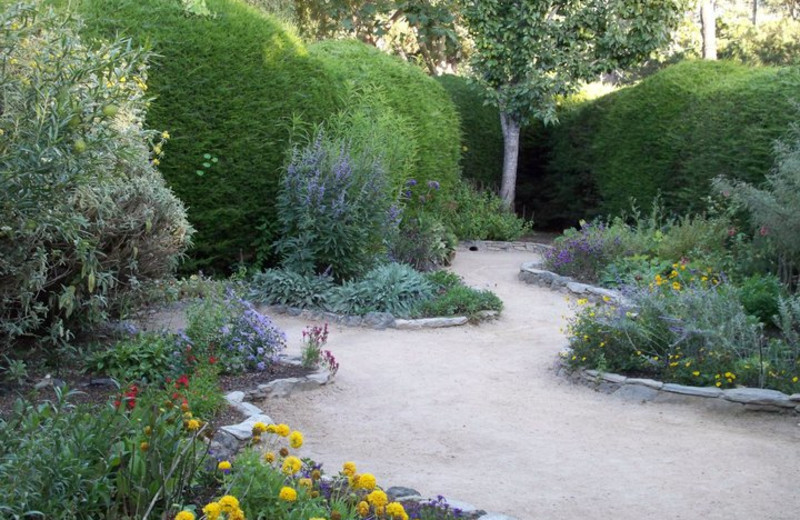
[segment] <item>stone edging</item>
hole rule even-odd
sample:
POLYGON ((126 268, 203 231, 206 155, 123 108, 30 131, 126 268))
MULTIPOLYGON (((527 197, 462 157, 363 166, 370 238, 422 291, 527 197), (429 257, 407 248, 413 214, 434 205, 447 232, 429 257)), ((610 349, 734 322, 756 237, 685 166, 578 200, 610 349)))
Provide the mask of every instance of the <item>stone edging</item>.
MULTIPOLYGON (((466 316, 450 317, 440 317, 416 319, 403 319, 395 318, 391 313, 373 312, 368 313, 363 316, 355 316, 343 315, 325 311, 300 308, 282 305, 262 305, 258 307, 258 311, 267 314, 284 314, 310 320, 322 320, 350 327, 361 327, 379 330, 390 328, 402 330, 412 330, 451 327, 465 325, 470 321, 466 316)), ((495 311, 482 311, 478 313, 480 319, 487 320, 496 318, 499 314, 495 311)))
MULTIPOLYGON (((333 379, 333 374, 326 369, 322 368, 313 373, 301 378, 278 379, 250 390, 230 392, 224 396, 228 404, 244 415, 246 419, 240 423, 219 428, 210 443, 210 449, 214 456, 221 460, 232 460, 242 447, 246 445, 252 437, 252 428, 257 421, 273 425, 273 419, 260 408, 247 401, 269 397, 286 397, 294 391, 308 390, 325 385, 333 379)), ((473 520, 518 520, 513 517, 497 513, 489 513, 465 502, 454 500, 447 501, 451 510, 456 509, 460 510, 464 519, 473 520)), ((407 504, 412 502, 427 503, 431 499, 425 499, 415 490, 405 487, 393 486, 385 489, 390 500, 407 504)), ((286 357, 282 360, 289 364, 300 365, 300 357, 286 357)))
POLYGON ((708 404, 721 408, 727 408, 732 410, 743 409, 747 411, 790 412, 800 413, 800 393, 788 395, 776 390, 743 387, 724 390, 716 387, 700 387, 661 382, 651 379, 631 378, 618 374, 585 369, 571 371, 558 360, 556 370, 558 376, 567 378, 577 383, 585 384, 605 393, 617 395, 628 400, 640 402, 652 401, 659 402, 690 402, 708 404))
POLYGON ((541 269, 541 262, 526 262, 521 265, 518 277, 523 282, 541 287, 545 287, 588 299, 593 302, 604 301, 609 301, 618 304, 624 304, 627 300, 620 292, 579 282, 570 277, 560 275, 556 273, 541 269))
POLYGON ((524 251, 542 254, 546 251, 551 250, 552 246, 545 244, 534 242, 512 241, 510 242, 502 241, 472 240, 470 241, 461 241, 458 246, 458 250, 467 251, 524 251))

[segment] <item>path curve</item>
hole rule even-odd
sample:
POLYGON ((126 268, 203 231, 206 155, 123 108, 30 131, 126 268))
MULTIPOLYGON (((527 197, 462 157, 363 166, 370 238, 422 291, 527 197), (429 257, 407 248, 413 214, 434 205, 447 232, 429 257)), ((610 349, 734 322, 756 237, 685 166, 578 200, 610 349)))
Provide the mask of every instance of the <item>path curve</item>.
MULTIPOLYGON (((261 406, 274 418, 303 431, 307 440, 302 454, 323 463, 329 472, 335 472, 345 460, 355 461, 360 471, 374 473, 381 484, 411 486, 427 496, 443 495, 472 503, 480 508, 526 519, 717 519, 778 520, 796 518, 800 505, 800 428, 796 417, 754 413, 733 413, 696 404, 630 403, 557 378, 551 369, 556 354, 567 343, 560 329, 570 309, 564 295, 517 281, 520 263, 536 259, 533 254, 460 251, 452 268, 471 285, 492 288, 505 302, 503 317, 494 323, 449 329, 413 331, 381 331, 333 326, 328 345, 342 364, 334 384, 320 390, 264 401, 261 406)), ((309 322, 279 315, 274 319, 288 332, 293 347, 299 347, 301 331, 309 322)))

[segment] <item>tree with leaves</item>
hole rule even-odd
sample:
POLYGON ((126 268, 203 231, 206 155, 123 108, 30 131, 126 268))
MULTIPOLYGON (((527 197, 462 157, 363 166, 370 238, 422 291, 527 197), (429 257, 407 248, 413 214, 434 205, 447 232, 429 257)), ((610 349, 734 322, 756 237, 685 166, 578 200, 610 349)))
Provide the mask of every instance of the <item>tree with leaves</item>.
POLYGON ((535 118, 548 124, 557 122, 556 107, 559 99, 577 90, 583 82, 594 80, 602 73, 631 66, 644 60, 656 49, 669 41, 671 31, 676 27, 684 11, 682 0, 463 0, 462 12, 475 45, 472 66, 478 81, 486 87, 487 101, 499 108, 505 145, 501 195, 510 208, 514 205, 520 128, 535 118))

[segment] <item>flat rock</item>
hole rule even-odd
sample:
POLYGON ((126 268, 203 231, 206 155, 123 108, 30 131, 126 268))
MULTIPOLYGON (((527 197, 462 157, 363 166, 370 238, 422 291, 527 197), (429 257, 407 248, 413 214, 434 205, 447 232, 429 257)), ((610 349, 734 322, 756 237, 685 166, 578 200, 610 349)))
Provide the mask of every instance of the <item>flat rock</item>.
POLYGON ((303 313, 303 309, 295 307, 289 307, 286 309, 286 313, 291 316, 299 316, 303 313))
POLYGON ((270 424, 273 422, 271 418, 264 414, 252 416, 238 424, 225 426, 224 426, 219 429, 235 437, 241 441, 246 441, 252 437, 252 427, 257 422, 262 422, 266 424, 270 424))
POLYGON ((358 327, 362 325, 362 318, 359 316, 346 316, 342 319, 341 323, 346 326, 353 327, 358 327))
POLYGON ((636 402, 644 402, 651 401, 659 395, 659 390, 645 386, 626 384, 621 387, 611 395, 617 396, 627 401, 636 402))
POLYGON ((232 391, 225 395, 225 398, 228 403, 232 405, 243 402, 245 395, 243 391, 232 391))
POLYGON ((390 501, 406 500, 414 498, 421 498, 420 494, 416 489, 399 486, 393 486, 385 490, 385 491, 388 496, 390 501))
POLYGON ((744 410, 749 411, 763 412, 776 413, 786 411, 786 408, 778 406, 767 405, 753 404, 744 404, 744 410))
POLYGON ((800 401, 800 393, 796 393, 789 396, 789 400, 794 401, 800 401))
POLYGON ((714 387, 699 387, 668 383, 663 385, 662 390, 669 392, 696 397, 711 398, 716 398, 724 394, 721 389, 714 387))
POLYGON ((629 378, 625 381, 627 385, 638 385, 643 386, 654 389, 659 390, 664 386, 664 383, 656 380, 639 378, 629 378))
POLYGON ((310 374, 305 378, 321 386, 326 384, 332 379, 332 375, 328 370, 324 370, 324 369, 310 374))
POLYGON ((263 410, 251 403, 245 401, 231 405, 246 417, 261 415, 265 412, 263 410))
POLYGON ((737 388, 724 391, 723 397, 728 400, 745 404, 775 406, 791 408, 797 405, 785 394, 775 390, 751 388, 737 388))
POLYGON ((395 321, 393 315, 389 313, 375 312, 371 312, 363 315, 363 326, 379 330, 385 329, 391 326, 395 321))
POLYGON ((581 295, 586 293, 590 287, 589 285, 577 282, 569 282, 565 285, 569 291, 575 294, 581 295))
POLYGON ((400 319, 394 320, 394 327, 401 330, 417 330, 427 328, 443 328, 463 325, 468 322, 468 317, 441 317, 406 320, 400 319))
POLYGON ((490 310, 482 310, 476 314, 479 320, 490 320, 498 318, 500 314, 498 311, 490 310))
POLYGON ((258 390, 272 397, 288 397, 300 381, 300 378, 287 378, 273 381, 258 386, 258 390))
POLYGON ((604 380, 612 383, 623 384, 627 381, 627 377, 619 374, 611 373, 601 373, 600 377, 604 380))

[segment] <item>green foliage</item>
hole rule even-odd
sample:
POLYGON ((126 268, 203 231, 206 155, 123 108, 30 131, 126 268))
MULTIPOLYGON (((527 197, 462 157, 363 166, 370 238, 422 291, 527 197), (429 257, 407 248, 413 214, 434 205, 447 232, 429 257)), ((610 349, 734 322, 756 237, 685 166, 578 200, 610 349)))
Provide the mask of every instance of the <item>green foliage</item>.
POLYGON ((333 312, 348 315, 361 315, 371 312, 386 312, 398 317, 408 317, 418 302, 430 298, 433 293, 433 286, 423 275, 406 264, 391 263, 374 268, 362 278, 348 282, 334 289, 328 298, 328 309, 333 312))
POLYGON ((782 136, 796 111, 793 107, 795 93, 800 83, 800 71, 788 68, 752 68, 729 62, 687 61, 667 68, 645 79, 636 86, 625 88, 591 102, 562 117, 562 124, 553 131, 549 155, 554 157, 542 166, 550 183, 565 182, 570 186, 589 186, 588 198, 574 188, 553 201, 557 207, 537 206, 537 219, 550 211, 565 212, 562 205, 577 204, 588 212, 619 213, 627 208, 632 197, 645 206, 660 193, 667 210, 678 212, 699 208, 710 191, 710 181, 721 174, 749 182, 760 182, 771 165, 773 142, 782 136))
POLYGON ((432 180, 439 181, 446 196, 457 182, 460 151, 460 139, 457 113, 454 105, 444 88, 419 70, 404 63, 398 58, 389 56, 374 48, 356 41, 325 41, 309 45, 310 55, 321 60, 325 69, 339 84, 364 86, 381 91, 388 105, 395 115, 406 120, 414 130, 416 157, 412 171, 420 184, 432 180))
POLYGON ((171 356, 175 346, 175 340, 171 335, 158 333, 148 333, 144 332, 118 342, 108 349, 93 354, 87 361, 85 370, 96 375, 104 375, 115 378, 118 382, 148 382, 161 381, 170 373, 172 366, 171 356))
POLYGON ((181 2, 169 0, 81 0, 70 2, 87 20, 86 34, 107 36, 119 33, 133 39, 134 43, 151 42, 159 57, 154 63, 148 92, 153 98, 148 114, 148 124, 168 130, 173 139, 161 161, 160 169, 179 197, 188 204, 190 221, 197 229, 196 244, 186 270, 227 270, 236 261, 252 259, 255 227, 275 220, 274 199, 291 132, 285 121, 296 113, 313 123, 320 122, 337 108, 338 86, 324 70, 318 59, 309 55, 299 39, 273 18, 237 0, 205 0, 213 16, 186 16, 181 2), (202 168, 205 153, 219 158, 213 169, 202 168), (206 171, 202 178, 195 173, 198 168, 206 171))
POLYGON ((772 275, 754 275, 743 280, 739 285, 739 298, 742 305, 748 314, 757 317, 761 323, 769 326, 773 324, 779 313, 779 301, 784 294, 784 290, 778 278, 772 275))
POLYGON ((629 285, 638 285, 644 281, 649 282, 654 279, 656 275, 662 274, 670 269, 672 263, 668 260, 663 260, 636 253, 635 255, 618 258, 612 260, 606 265, 602 269, 598 277, 600 284, 605 287, 617 287, 629 285))
POLYGON ((784 18, 784 19, 764 21, 755 26, 749 21, 741 21, 723 25, 719 30, 718 45, 718 55, 719 59, 736 60, 750 65, 769 66, 777 66, 796 65, 800 64, 800 21, 784 18))
POLYGON ((471 320, 478 320, 481 311, 493 311, 500 312, 503 308, 503 302, 495 294, 488 290, 479 290, 464 285, 460 284, 445 289, 431 299, 424 301, 414 310, 414 315, 422 317, 457 316, 466 316, 471 320))
POLYGON ((80 23, 73 17, 59 15, 39 5, 30 8, 15 3, 0 14, 0 44, 5 50, 0 58, 0 89, 4 104, 0 121, 0 307, 0 343, 7 345, 20 336, 39 337, 49 344, 64 345, 72 339, 75 329, 103 320, 139 282, 168 275, 187 246, 191 232, 184 209, 151 164, 148 144, 156 140, 155 134, 140 127, 145 115, 144 92, 149 54, 123 40, 86 44, 75 32, 80 23))
POLYGON ((507 207, 501 198, 491 191, 481 191, 463 181, 455 189, 452 202, 445 204, 438 214, 447 228, 451 230, 461 240, 485 240, 514 241, 532 228, 532 221, 525 221, 518 217, 507 207))
POLYGON ((419 271, 429 271, 439 267, 449 265, 457 245, 457 237, 439 220, 424 213, 420 213, 416 216, 405 216, 400 224, 398 235, 392 246, 390 257, 397 262, 407 264, 419 271))
POLYGON ((326 306, 328 291, 333 287, 333 281, 330 277, 313 275, 304 275, 288 269, 271 269, 255 274, 251 282, 252 289, 251 296, 256 301, 271 304, 284 305, 303 308, 322 308, 326 306))
POLYGON ((497 108, 484 104, 485 97, 478 86, 462 77, 450 75, 446 75, 435 78, 446 89, 458 110, 461 130, 461 169, 463 178, 476 183, 480 186, 488 188, 498 188, 502 173, 503 155, 503 137, 500 125, 500 117, 497 108))

